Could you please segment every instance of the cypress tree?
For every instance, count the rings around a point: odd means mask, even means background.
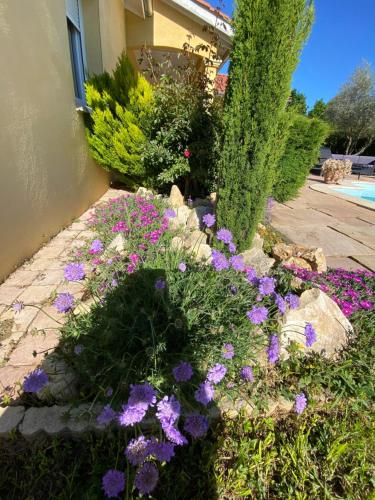
[[[249,247],[258,223],[263,215],[267,197],[271,191],[276,164],[284,150],[288,128],[286,106],[290,92],[292,74],[297,65],[302,45],[310,30],[313,18],[313,6],[311,1],[301,0],[238,0],[234,20],[234,36],[229,75],[229,84],[225,102],[223,147],[219,166],[217,219],[219,227],[228,227],[232,231],[239,250],[243,250]]]

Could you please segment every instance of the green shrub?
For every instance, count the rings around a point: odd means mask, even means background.
[[[291,76],[297,64],[302,45],[310,29],[313,14],[312,5],[304,0],[238,0],[234,23],[235,29],[224,120],[224,141],[219,167],[218,224],[232,230],[237,244],[241,250],[249,247],[258,224],[262,218],[267,198],[272,188],[275,165],[284,149],[286,137],[285,107],[290,91]]]
[[[311,168],[318,160],[320,148],[328,134],[329,130],[329,126],[323,121],[316,118],[308,118],[302,115],[298,114],[293,116],[288,138],[284,152],[276,168],[273,190],[273,196],[277,201],[282,202],[289,200],[296,196],[299,190],[304,184]]]
[[[152,108],[153,100],[152,87],[142,75],[137,75],[127,57],[124,53],[120,58],[112,76],[107,73],[93,77],[86,85],[86,94],[87,104],[94,110],[86,122],[86,134],[90,150],[94,159],[107,170],[116,173],[122,181],[131,187],[141,183],[145,183],[146,173],[142,157],[147,135],[147,125]]]

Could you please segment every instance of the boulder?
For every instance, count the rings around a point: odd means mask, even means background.
[[[335,358],[337,352],[346,345],[348,338],[348,334],[352,332],[352,326],[348,320],[341,311],[337,304],[327,295],[317,288],[304,291],[300,298],[300,304],[298,308],[293,310],[288,310],[282,320],[281,345],[281,352],[284,357],[287,357],[286,347],[292,341],[297,342],[301,349],[308,352],[312,350],[321,354],[328,358]],[[311,323],[316,332],[317,340],[311,347],[306,347],[304,331],[306,323]]]
[[[78,395],[77,384],[77,378],[75,374],[66,364],[64,360],[55,353],[53,353],[44,359],[41,366],[48,375],[49,382],[47,386],[36,394],[41,401],[47,401],[52,399],[59,400],[66,400]]]
[[[144,187],[139,187],[136,193],[136,195],[140,196],[147,197],[153,196],[153,192]]]
[[[107,251],[110,250],[114,250],[119,253],[122,254],[125,252],[126,244],[125,238],[124,238],[123,234],[119,233],[111,242],[107,247]]]
[[[184,198],[179,189],[177,185],[173,185],[171,189],[169,200],[170,204],[173,208],[178,208],[183,206],[184,204]]]
[[[188,229],[201,229],[204,227],[203,218],[205,215],[212,212],[211,208],[208,206],[199,206],[197,207],[192,209],[190,214],[187,220],[186,225]]]
[[[283,243],[279,243],[274,246],[272,252],[274,258],[279,262],[319,272],[325,272],[327,268],[326,260],[322,248],[311,248],[300,245]]]
[[[217,194],[218,193],[214,192],[209,195],[209,199],[213,206],[215,207],[217,202]]]
[[[184,246],[184,242],[182,238],[177,236],[173,238],[172,239],[171,244],[171,248],[174,250],[181,250]]]
[[[275,259],[269,257],[264,253],[262,249],[256,248],[252,248],[240,254],[243,258],[245,265],[251,267],[255,269],[258,277],[267,275],[274,264],[275,263]]]
[[[192,212],[190,208],[185,205],[183,205],[179,207],[176,212],[177,216],[176,218],[177,218],[178,225],[182,225],[185,226],[188,220],[191,213]]]
[[[198,247],[193,247],[193,252],[195,255],[197,261],[207,263],[211,263],[212,259],[212,248],[207,244],[204,243],[197,246]]]
[[[263,249],[264,240],[263,239],[258,233],[255,233],[254,237],[252,242],[251,249],[255,248],[261,250]]]
[[[183,238],[184,245],[185,249],[191,249],[198,248],[199,245],[206,244],[207,240],[207,235],[204,233],[198,230],[194,230],[194,231],[186,233],[185,234]]]

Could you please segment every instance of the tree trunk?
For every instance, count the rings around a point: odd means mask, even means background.
[[[366,144],[355,153],[353,154],[357,155],[360,155],[374,142],[375,138],[375,137],[372,137]]]

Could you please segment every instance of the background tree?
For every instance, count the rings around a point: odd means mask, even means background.
[[[312,118],[324,119],[327,107],[327,105],[322,99],[318,99],[315,103],[311,110],[309,111],[308,116]]]
[[[375,139],[375,77],[369,64],[365,64],[364,66],[357,69],[348,82],[342,88],[338,95],[333,98],[328,104],[326,112],[326,118],[333,125],[336,134],[345,138],[345,154],[361,154],[368,148]]]
[[[263,216],[267,198],[271,191],[275,169],[275,164],[284,150],[286,138],[285,129],[285,110],[290,91],[292,73],[297,65],[302,45],[310,30],[313,17],[313,4],[304,0],[238,0],[234,18],[234,35],[229,74],[229,85],[226,98],[224,120],[224,138],[219,167],[219,190],[217,216],[219,226],[225,226],[232,230],[236,242],[240,250],[249,247],[258,224]]]
[[[306,98],[304,94],[299,92],[295,89],[293,89],[290,96],[288,100],[288,104],[287,106],[288,110],[304,115],[306,115],[307,111],[307,107]]]

